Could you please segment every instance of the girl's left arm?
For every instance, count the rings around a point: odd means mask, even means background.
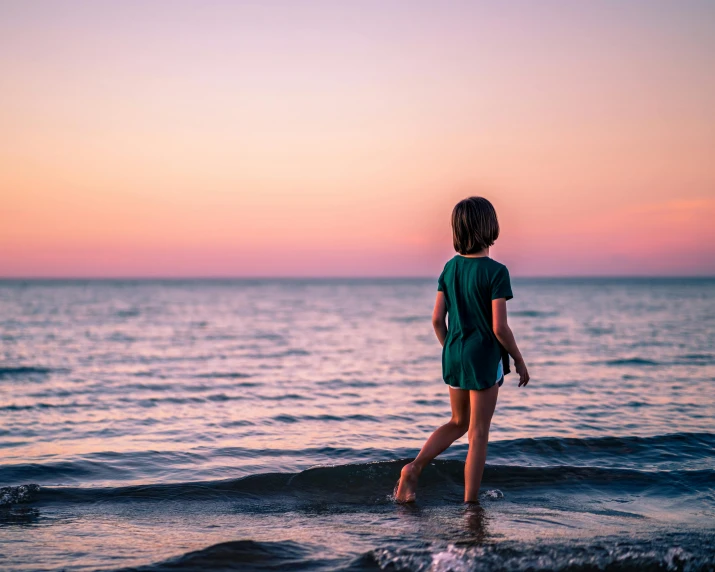
[[[437,294],[432,317],[432,322],[435,333],[441,345],[444,346],[445,340],[448,332],[446,320],[447,313],[446,308],[446,303],[443,291],[438,291]]]
[[[493,330],[498,340],[513,358],[515,363],[515,368],[520,378],[519,387],[526,386],[530,378],[526,365],[516,342],[512,331],[507,322],[507,310],[505,297],[492,300],[493,326]]]

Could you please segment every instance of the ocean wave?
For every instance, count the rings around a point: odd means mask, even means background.
[[[331,380],[315,382],[317,385],[333,387],[348,388],[352,388],[357,389],[378,387],[380,385],[376,382],[363,380],[353,380],[331,379]]]
[[[181,392],[200,393],[220,389],[233,389],[241,387],[255,387],[261,385],[256,382],[244,381],[231,381],[223,383],[215,383],[203,382],[196,384],[183,384],[180,386]],[[119,392],[125,396],[130,390],[166,392],[177,392],[177,384],[174,382],[158,383],[152,382],[144,383],[125,383],[120,387],[112,388],[112,392]],[[131,398],[127,402],[134,402]],[[248,375],[240,377],[250,377]],[[105,389],[105,393],[110,390]]]
[[[602,365],[614,367],[627,366],[640,367],[673,366],[681,365],[694,366],[703,366],[712,365],[715,361],[711,355],[705,354],[685,354],[672,359],[662,360],[655,360],[637,357],[631,358],[623,358],[600,361],[596,361],[588,362],[588,365]]]
[[[368,422],[379,423],[384,422],[384,419],[370,415],[360,414],[354,414],[339,416],[327,414],[313,415],[299,415],[281,414],[271,418],[272,421],[283,423],[292,423],[310,421],[346,422]]]
[[[407,324],[418,322],[424,322],[425,324],[429,323],[430,316],[414,315],[416,316],[406,316],[396,317],[390,318],[390,321],[398,323],[402,323]]]
[[[591,366],[592,365],[622,366],[653,366],[664,365],[658,361],[635,357],[637,358],[628,358],[620,359],[606,360],[602,362],[592,362]]]
[[[509,314],[510,316],[523,317],[532,317],[536,318],[545,317],[551,317],[556,316],[559,314],[556,312],[545,311],[527,310],[515,311],[510,311]]]
[[[242,463],[252,462],[256,468],[270,471],[272,467],[302,468],[307,463],[335,463],[339,466],[374,466],[364,461],[387,462],[414,455],[415,451],[409,448],[385,449],[373,447],[355,448],[351,447],[261,448],[206,445],[182,450],[100,451],[48,462],[0,464],[0,483],[9,485],[33,482],[71,485],[75,483],[136,481],[157,474],[177,480],[185,479],[193,467],[199,467],[213,459],[240,459]],[[622,437],[578,438],[549,437],[494,441],[489,444],[488,466],[504,466],[537,470],[541,468],[557,471],[560,467],[596,471],[640,470],[646,466],[651,471],[666,473],[673,469],[684,471],[712,469],[715,462],[715,433],[674,433],[647,437],[628,436]],[[339,416],[325,414],[305,415],[283,415],[272,419],[271,423],[293,424],[297,422],[314,421],[377,423],[381,420],[374,416],[359,414]],[[453,445],[440,461],[464,458],[469,444],[463,442]],[[226,465],[201,476],[211,478],[227,476],[240,469],[231,469],[232,462],[228,460]],[[253,426],[256,422],[236,419],[238,426]],[[221,427],[233,426],[230,422]]]
[[[46,367],[32,366],[18,366],[16,367],[0,367],[0,379],[5,378],[22,377],[36,375],[46,375],[53,372],[54,370]]]
[[[651,465],[672,463],[676,461],[680,464],[715,457],[715,434],[678,432],[669,434],[649,436],[593,437],[586,438],[554,437],[525,438],[512,440],[494,441],[489,443],[489,454],[491,458],[497,457],[503,462],[507,460],[511,462],[593,464],[596,459],[601,463],[615,464],[619,466],[639,466],[646,462]]]
[[[115,317],[126,318],[137,317],[141,315],[141,310],[138,308],[129,308],[127,309],[122,309],[115,312]]]
[[[197,374],[192,377],[206,379],[220,378],[231,379],[239,379],[248,378],[252,376],[249,374],[238,372],[210,372],[212,373]]]
[[[262,542],[251,540],[239,540],[216,544],[200,550],[192,551],[158,563],[144,566],[122,569],[126,572],[158,572],[180,570],[218,570],[222,571],[245,570],[260,570],[321,569],[328,562],[321,562],[310,556],[315,549],[292,541]]]
[[[652,538],[634,539],[607,537],[569,543],[543,541],[536,544],[526,543],[504,542],[464,547],[451,544],[418,549],[388,547],[373,550],[364,554],[351,565],[350,569],[374,569],[402,571],[437,572],[487,571],[491,572],[512,571],[544,572],[548,571],[571,572],[597,571],[601,570],[625,572],[662,571],[677,571],[690,572],[715,570],[715,554],[707,548],[715,539],[714,535],[705,533],[695,535],[675,534]]]
[[[28,503],[36,499],[36,495],[40,490],[40,486],[36,484],[30,484],[11,487],[4,487],[0,488],[0,507],[10,506],[19,504]]]
[[[35,501],[80,503],[85,502],[136,500],[155,501],[178,500],[213,500],[247,496],[266,500],[275,496],[303,499],[319,499],[324,502],[378,504],[387,503],[405,460],[316,467],[295,473],[262,473],[231,480],[139,485],[116,487],[40,487],[34,484],[2,488],[5,505]],[[557,487],[560,492],[572,487],[611,488],[633,491],[647,489],[650,495],[673,495],[715,490],[715,470],[644,471],[590,467],[559,466],[555,467],[534,467],[499,465],[486,465],[483,479],[484,485],[506,491],[524,488]],[[437,460],[423,472],[420,486],[439,495],[463,485],[464,462],[455,460]]]
[[[675,365],[704,366],[713,365],[715,361],[712,356],[705,354],[685,354],[687,355],[678,356],[672,359],[662,360],[655,360],[637,357],[631,358],[622,358],[598,361],[593,361],[587,362],[587,365],[594,366],[604,365],[610,367],[642,367],[646,368],[657,367],[666,367]]]
[[[672,533],[661,537],[627,538],[599,537],[567,543],[556,541],[527,542],[519,543],[512,541],[492,542],[470,546],[440,543],[422,543],[418,546],[397,546],[389,545],[372,549],[357,556],[348,555],[327,557],[320,547],[306,542],[239,540],[221,543],[185,553],[156,563],[120,570],[124,572],[160,572],[180,570],[285,570],[294,569],[355,571],[366,570],[382,570],[423,572],[510,571],[544,572],[548,571],[579,572],[604,570],[621,572],[662,571],[677,571],[690,572],[711,571],[715,569],[715,555],[707,548],[715,539],[711,533],[694,534]]]
[[[301,356],[310,356],[311,352],[301,349],[291,349],[287,350],[273,353],[255,353],[247,354],[245,357],[257,359],[277,359],[286,357]]]
[[[91,408],[99,410],[103,409],[95,403],[69,402],[71,403],[54,403],[38,402],[31,405],[24,405],[12,404],[0,406],[0,411],[27,411],[36,410],[59,409],[70,409]]]

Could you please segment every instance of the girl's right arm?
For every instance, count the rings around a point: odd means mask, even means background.
[[[432,319],[433,327],[436,335],[441,345],[443,346],[448,332],[446,320],[447,313],[446,308],[446,303],[443,291],[438,291],[437,294]]]
[[[506,298],[492,299],[493,326],[493,330],[498,340],[501,344],[513,358],[515,363],[515,368],[520,377],[519,387],[526,385],[530,379],[527,368],[517,345],[513,334],[507,322]]]

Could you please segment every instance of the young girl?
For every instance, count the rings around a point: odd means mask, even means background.
[[[489,249],[500,235],[496,211],[489,201],[480,197],[471,197],[458,203],[452,213],[453,244],[458,254],[447,262],[438,280],[438,290],[432,319],[435,332],[443,348],[442,357],[443,379],[449,387],[452,414],[451,420],[434,431],[415,460],[403,467],[395,496],[397,502],[414,502],[418,479],[424,467],[464,434],[468,432],[469,447],[465,468],[465,502],[477,502],[487,451],[489,428],[504,375],[509,373],[509,355],[513,357],[519,378],[519,387],[527,385],[530,376],[507,321],[506,301],[513,297],[507,268],[489,257]],[[449,328],[445,320],[449,315]]]

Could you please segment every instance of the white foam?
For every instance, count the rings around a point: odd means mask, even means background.
[[[33,494],[39,492],[40,486],[36,484],[14,486],[0,488],[0,506],[10,506],[16,504],[31,501]]]

